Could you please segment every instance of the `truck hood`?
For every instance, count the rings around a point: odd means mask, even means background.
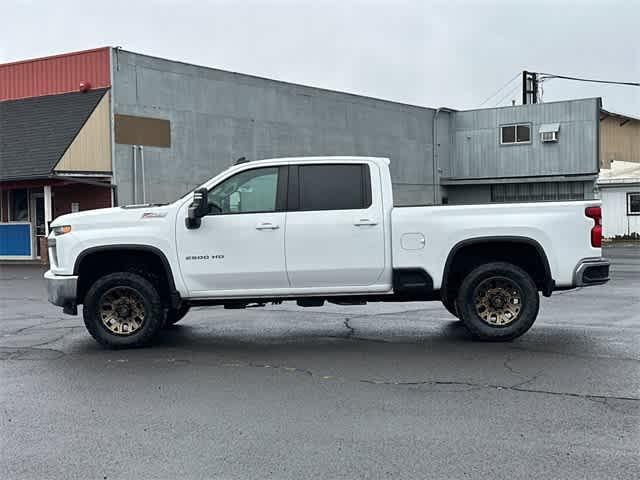
[[[104,228],[120,227],[125,225],[147,221],[155,219],[167,219],[170,213],[174,209],[169,205],[134,205],[130,206],[117,207],[84,211],[80,212],[63,215],[57,218],[51,223],[51,227],[55,227],[65,225],[69,225],[75,230],[79,229]]]

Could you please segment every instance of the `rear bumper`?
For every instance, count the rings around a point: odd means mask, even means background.
[[[581,260],[575,268],[573,278],[573,283],[575,287],[598,285],[608,282],[609,280],[610,261],[605,258],[587,258]]]
[[[44,275],[49,303],[63,307],[65,313],[73,314],[77,314],[77,276],[56,275],[49,270]]]

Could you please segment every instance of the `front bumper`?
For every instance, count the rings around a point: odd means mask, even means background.
[[[55,305],[63,307],[65,313],[73,314],[77,314],[77,286],[78,276],[56,275],[49,270],[44,275],[49,302]]]
[[[574,272],[573,281],[575,287],[598,285],[608,282],[609,280],[610,261],[605,258],[587,258],[581,260],[576,267]]]

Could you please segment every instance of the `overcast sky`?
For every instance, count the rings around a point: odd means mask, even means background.
[[[337,0],[287,1],[141,0],[90,2],[63,0],[1,0],[0,63],[108,45],[162,57],[239,72],[425,106],[445,106],[462,109],[475,108],[520,71],[527,70],[611,80],[640,82],[640,0],[606,1],[533,0],[521,1]],[[640,88],[576,83],[555,79],[544,83],[544,101],[602,96],[604,108],[640,117]],[[505,105],[520,97],[520,82],[516,79],[484,106]]]

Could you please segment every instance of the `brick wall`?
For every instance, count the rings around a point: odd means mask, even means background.
[[[72,184],[74,185],[56,186],[52,187],[53,199],[53,210],[52,214],[54,219],[59,216],[71,212],[71,207],[72,203],[78,203],[80,211],[102,208],[107,208],[111,207],[111,192],[110,188],[81,184]]]

